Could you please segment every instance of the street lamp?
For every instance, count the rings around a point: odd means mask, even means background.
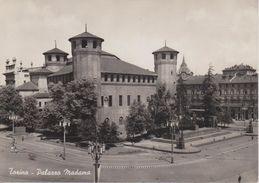
[[[66,127],[69,126],[70,126],[70,121],[65,118],[64,118],[62,122],[58,123],[60,124],[58,125],[63,127],[64,134],[63,137],[63,143],[64,145],[62,158],[65,160],[66,158]]]
[[[178,122],[174,121],[169,121],[168,123],[167,121],[167,126],[170,127],[171,137],[171,164],[175,163],[174,162],[173,151],[173,141],[175,138],[174,139],[175,135],[175,126],[178,126]]]
[[[100,167],[99,159],[100,160],[103,153],[104,150],[105,152],[105,146],[102,144],[95,142],[93,142],[89,145],[88,150],[88,155],[89,153],[94,161],[95,177],[95,183],[98,183],[99,179]]]

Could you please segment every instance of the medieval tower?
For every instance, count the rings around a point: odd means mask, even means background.
[[[179,52],[173,49],[168,47],[165,44],[165,46],[158,50],[153,52],[152,54],[154,55],[154,61],[155,71],[157,74],[158,75],[157,82],[161,84],[165,84],[166,88],[170,92],[172,96],[176,93],[176,89],[177,71],[177,56]]]

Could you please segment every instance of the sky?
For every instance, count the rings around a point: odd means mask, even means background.
[[[152,52],[164,46],[166,40],[167,46],[179,51],[178,60],[178,69],[182,61],[183,55],[188,66],[196,75],[201,75],[207,72],[209,65],[214,66],[214,73],[221,73],[224,68],[232,66],[236,64],[247,64],[257,69],[258,49],[258,4],[257,0],[129,0],[52,0],[0,0],[0,73],[5,72],[5,63],[6,59],[17,58],[18,62],[22,61],[24,67],[29,67],[31,62],[36,66],[41,66],[44,62],[43,52],[47,51],[54,48],[54,40],[56,40],[58,48],[67,52],[71,57],[71,46],[68,39],[85,31],[85,23],[89,32],[103,38],[103,50],[114,54],[123,60],[152,71],[154,70],[154,60]],[[0,78],[0,84],[4,84],[4,77],[1,73]]]

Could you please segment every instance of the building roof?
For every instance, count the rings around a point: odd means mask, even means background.
[[[179,52],[169,47],[165,46],[157,50],[152,53],[153,54],[161,52],[174,52],[179,53]]]
[[[248,65],[244,65],[243,63],[239,65],[235,65],[231,67],[229,67],[224,69],[223,72],[226,71],[231,71],[246,70],[254,71],[256,70],[252,67]]]
[[[57,48],[53,48],[55,49],[52,49],[43,53],[43,55],[52,54],[62,54],[67,55],[69,54]]]
[[[156,76],[157,75],[156,73],[142,68],[132,64],[126,62],[121,60],[116,56],[107,52],[102,51],[101,64],[101,72],[104,73],[118,73],[125,74],[144,75],[152,75]],[[48,76],[51,76],[49,77],[55,76],[68,74],[73,72],[73,70],[72,65],[67,65],[59,71]]]
[[[258,81],[258,76],[257,74],[251,75],[238,75],[231,77],[223,77],[223,75],[221,74],[216,74],[214,75],[215,81],[216,83],[223,84],[228,84],[241,83],[257,83]],[[195,75],[197,76],[192,76],[188,78],[189,79],[183,82],[186,84],[191,84],[189,85],[196,84],[202,84],[205,78],[205,75]]]
[[[54,76],[65,75],[69,74],[73,72],[73,68],[72,64],[68,65],[67,65],[63,67],[63,68],[56,72],[48,76],[50,77]]]
[[[156,73],[148,70],[126,62],[114,57],[102,57],[101,62],[101,72],[104,73],[116,73],[140,75],[157,75]]]
[[[25,83],[17,87],[16,88],[17,91],[38,91],[39,90],[37,86],[38,85],[36,85],[32,82],[31,81],[26,83]]]
[[[32,70],[31,69],[30,74],[34,74],[47,75],[54,73],[53,72],[44,67],[34,70]]]
[[[69,38],[69,42],[70,41],[74,39],[81,38],[91,38],[98,39],[102,41],[104,41],[104,39],[97,36],[86,31],[73,37]]]
[[[38,99],[43,98],[50,98],[50,94],[45,92],[43,93],[37,93],[32,96],[36,98]]]

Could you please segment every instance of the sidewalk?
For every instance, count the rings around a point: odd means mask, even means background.
[[[199,148],[199,146],[218,142],[234,138],[244,135],[242,132],[238,132],[234,131],[236,132],[223,133],[221,132],[220,131],[219,136],[214,136],[208,137],[208,135],[203,135],[197,136],[196,140],[187,142],[185,142],[185,149],[177,149],[175,143],[174,146],[174,153],[185,154],[197,153],[201,151]],[[168,143],[150,140],[144,140],[140,142],[134,144],[134,146],[129,142],[124,143],[125,146],[127,146],[145,149],[160,151],[167,152],[171,152],[171,143]]]

